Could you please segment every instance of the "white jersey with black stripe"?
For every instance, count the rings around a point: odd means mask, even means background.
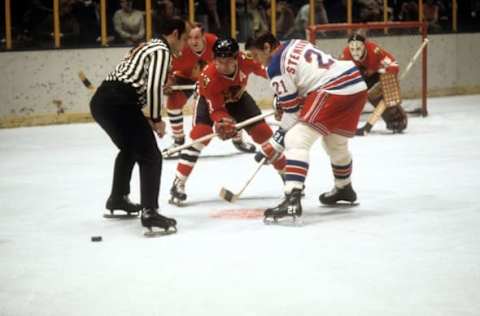
[[[140,44],[131,50],[117,66],[114,71],[108,74],[106,81],[117,81],[125,83],[133,87],[139,96],[139,102],[142,107],[147,106],[149,110],[150,117],[154,120],[162,118],[160,113],[162,104],[163,88],[166,82],[171,62],[171,53],[166,39],[152,39],[151,41]]]

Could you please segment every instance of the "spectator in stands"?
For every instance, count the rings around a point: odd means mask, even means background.
[[[293,10],[287,1],[282,0],[277,3],[276,18],[276,35],[279,40],[283,40],[291,38],[291,36],[295,29],[295,14]],[[270,10],[267,10],[267,21],[270,21],[271,17]]]
[[[440,7],[438,3],[437,3],[433,0],[426,0],[424,4],[423,5],[423,12],[424,16],[423,18],[428,24],[428,31],[431,32],[437,32],[441,31],[441,27],[439,23],[439,15]]]
[[[79,38],[80,44],[84,45],[85,44],[90,45],[95,44],[99,41],[100,31],[99,8],[99,4],[91,0],[78,0],[74,5],[73,12],[80,26],[80,34]]]
[[[295,19],[295,28],[294,37],[305,38],[305,31],[309,24],[309,17],[310,5],[305,3],[299,10]],[[314,24],[327,24],[329,23],[326,9],[325,8],[323,0],[315,0],[315,19]]]
[[[418,1],[412,0],[409,0],[405,1],[401,4],[400,11],[398,15],[398,19],[401,21],[418,21]]]
[[[379,21],[383,20],[383,0],[357,0],[359,12],[359,18],[360,22],[364,22]]]
[[[221,29],[220,17],[219,17],[217,4],[217,0],[208,0],[206,1],[207,9],[207,13],[209,17],[210,22],[210,32],[218,33]]]
[[[116,32],[120,41],[127,44],[131,45],[135,45],[141,42],[145,39],[145,30],[144,15],[142,11],[132,9],[132,0],[119,0],[120,6],[121,7],[114,15],[113,19],[115,32]]]
[[[174,3],[170,0],[161,0],[155,2],[153,16],[153,31],[156,36],[158,36],[159,32],[158,27],[161,23],[159,22],[167,20],[174,17],[175,15],[175,7]]]
[[[266,19],[265,6],[261,5],[260,0],[247,0],[247,10],[250,23],[250,28],[251,32],[250,35],[256,36],[265,32],[269,30],[269,28]]]

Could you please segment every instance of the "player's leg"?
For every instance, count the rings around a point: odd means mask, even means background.
[[[319,199],[322,204],[331,205],[337,204],[337,202],[341,201],[353,203],[357,200],[357,196],[351,185],[352,163],[352,156],[348,148],[348,138],[337,134],[331,134],[323,137],[322,145],[330,158],[331,166],[334,178],[334,187],[331,191],[323,193],[320,195]]]
[[[186,200],[187,197],[185,189],[185,184],[193,169],[203,149],[208,145],[209,141],[198,143],[186,149],[181,151],[180,160],[177,166],[175,178],[170,191],[171,196],[170,203],[172,204],[179,205]],[[213,123],[209,115],[208,105],[206,101],[203,97],[199,97],[196,104],[193,119],[194,124],[189,136],[193,141],[213,132],[212,127]]]
[[[174,91],[168,96],[166,108],[172,134],[174,142],[169,148],[177,147],[184,144],[185,140],[184,125],[183,109],[188,100],[193,93],[193,90],[183,90],[181,91]],[[196,83],[193,81],[185,78],[175,77],[173,84],[180,85],[190,85]]]
[[[309,155],[310,149],[315,141],[322,135],[306,123],[299,122],[288,131],[285,136],[285,154],[286,158],[285,179],[284,191],[285,195],[285,199],[276,207],[267,209],[264,214],[266,218],[272,217],[279,218],[286,216],[300,216],[302,212],[301,198],[304,187],[305,180],[307,176],[309,167]]]

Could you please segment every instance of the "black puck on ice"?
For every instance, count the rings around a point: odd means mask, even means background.
[[[102,241],[102,236],[92,236],[91,239],[92,242],[98,242]]]

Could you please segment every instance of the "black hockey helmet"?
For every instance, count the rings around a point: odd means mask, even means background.
[[[220,38],[222,39],[217,39],[213,47],[214,56],[217,57],[234,57],[238,54],[239,50],[239,46],[236,40],[232,38]]]

